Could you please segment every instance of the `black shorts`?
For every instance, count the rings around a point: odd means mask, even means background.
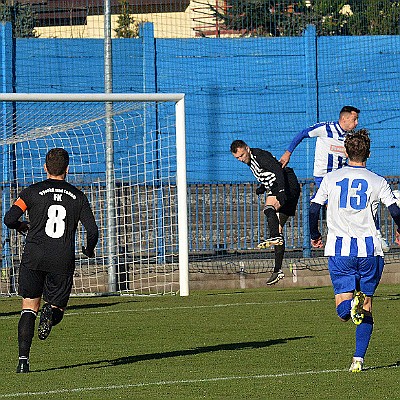
[[[300,186],[296,176],[292,168],[286,167],[285,170],[285,187],[286,201],[277,212],[282,213],[288,216],[295,216],[296,211],[298,202],[300,195]]]
[[[30,269],[23,264],[21,264],[19,272],[19,281],[18,294],[24,298],[34,298],[43,297],[46,302],[63,309],[67,306],[72,288],[73,282],[73,275],[68,273],[68,275]]]

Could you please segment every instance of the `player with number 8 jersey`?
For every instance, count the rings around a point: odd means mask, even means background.
[[[61,321],[71,293],[75,266],[75,234],[80,220],[86,231],[86,246],[81,247],[83,252],[88,257],[94,257],[94,250],[98,240],[98,229],[88,200],[85,194],[77,188],[64,180],[68,172],[69,158],[68,152],[61,148],[54,148],[47,153],[44,168],[47,173],[47,179],[41,182],[35,183],[21,191],[18,198],[5,215],[4,222],[7,227],[26,235],[26,240],[19,271],[18,292],[22,299],[22,311],[18,326],[19,360],[16,373],[29,373],[29,355],[35,328],[35,321],[40,307],[42,296],[45,302],[41,310],[38,332],[39,339],[43,340],[47,338],[52,328]],[[29,222],[19,220],[26,211],[29,216]]]

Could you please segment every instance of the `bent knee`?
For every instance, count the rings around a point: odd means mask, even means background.
[[[346,322],[350,319],[351,314],[351,301],[350,299],[342,301],[337,307],[336,310],[338,316],[341,321]]]

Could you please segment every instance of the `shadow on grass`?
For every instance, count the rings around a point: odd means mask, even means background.
[[[67,312],[72,310],[93,309],[108,307],[120,304],[120,302],[112,302],[110,303],[93,303],[76,305],[72,305],[67,307]]]
[[[377,366],[365,367],[364,369],[365,371],[370,370],[376,370],[380,369],[395,368],[400,367],[400,361],[398,361],[392,364]]]
[[[257,349],[276,345],[285,344],[291,341],[313,338],[313,336],[302,336],[300,337],[296,337],[263,341],[244,342],[236,343],[219,344],[217,345],[196,347],[192,349],[177,350],[166,352],[141,354],[113,359],[108,359],[76,364],[72,365],[45,369],[33,371],[31,372],[40,372],[54,370],[59,370],[86,366],[90,366],[94,368],[100,368],[116,366],[130,364],[142,361],[156,360],[161,359],[194,355],[222,351],[233,351],[249,349]]]
[[[400,300],[400,294],[399,293],[395,294],[381,294],[373,297],[378,298],[386,299],[390,301],[396,301]]]

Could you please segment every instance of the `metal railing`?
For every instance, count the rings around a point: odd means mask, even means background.
[[[259,272],[270,268],[273,263],[273,249],[258,250],[256,245],[268,236],[268,226],[263,212],[265,197],[255,195],[257,182],[247,183],[194,183],[187,185],[188,221],[188,244],[190,271],[215,272],[240,271],[244,264],[246,271]],[[300,180],[301,192],[296,214],[286,222],[284,232],[288,263],[293,259],[300,260],[308,265],[314,265],[316,261],[312,257],[321,257],[324,251],[311,249],[308,219],[310,199],[316,190],[311,179]],[[120,215],[118,237],[125,242],[121,243],[123,255],[134,254],[139,257],[142,248],[148,245],[136,238],[137,214],[127,209],[138,207],[128,199],[138,199],[138,205],[143,201],[149,201],[149,188],[137,187],[138,191],[133,193],[131,188],[126,188],[117,185],[118,208]],[[395,225],[386,207],[382,206],[379,210],[382,234],[392,248],[391,252],[396,258],[400,255],[395,244]],[[93,184],[84,188],[91,202],[96,204],[96,217],[100,225],[104,225],[104,190]],[[19,264],[22,248],[21,235],[13,235],[11,239],[7,236],[8,231],[1,231],[2,238],[1,245],[8,241],[11,249],[11,264],[15,267]],[[166,235],[163,244],[165,251],[172,256],[165,259],[165,263],[176,263],[178,251]],[[157,229],[158,219],[149,221],[147,240],[154,244],[157,240]],[[100,259],[108,254],[104,241],[98,244],[97,253]],[[169,204],[164,204],[171,209],[160,211],[165,218],[169,218],[173,208],[177,207],[176,200]],[[323,235],[326,236],[326,226],[325,213],[321,212],[320,229]],[[399,188],[400,176],[387,179],[394,190]],[[149,263],[155,263],[158,254],[149,252]],[[10,197],[15,198],[19,189],[14,188]],[[82,242],[81,231],[78,231],[78,243]],[[154,245],[154,249],[159,249],[159,246]],[[168,190],[175,191],[171,186]],[[127,258],[128,263],[133,261]]]
[[[188,184],[188,212],[189,252],[192,256],[200,253],[209,254],[227,251],[244,251],[256,248],[258,243],[268,236],[268,230],[266,220],[263,214],[264,196],[256,196],[255,191],[257,183],[221,183],[217,184]],[[300,179],[301,193],[295,217],[290,217],[284,228],[284,233],[287,249],[300,251],[304,258],[311,257],[310,236],[308,222],[308,214],[310,199],[316,191],[312,179]],[[395,225],[386,207],[379,207],[381,230],[389,245],[393,245],[395,238]],[[320,231],[326,235],[325,213],[323,212],[320,219]],[[388,178],[389,182],[394,189],[399,188],[399,178]]]

